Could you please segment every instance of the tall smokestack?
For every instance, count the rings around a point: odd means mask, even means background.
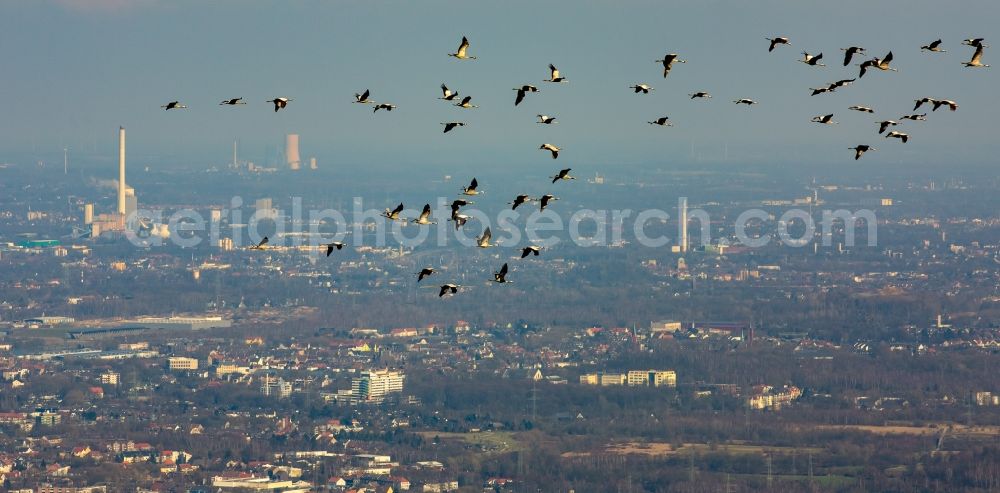
[[[296,134],[288,134],[286,137],[286,147],[285,145],[286,162],[290,170],[296,171],[300,169],[301,161],[299,154],[299,136]]]
[[[117,212],[124,216],[126,212],[126,195],[125,191],[126,187],[125,180],[125,131],[124,127],[120,127],[119,132],[119,168],[118,191],[118,203]]]
[[[688,228],[687,205],[687,197],[681,199],[680,228],[681,226],[681,241],[680,248],[682,252],[688,252]]]

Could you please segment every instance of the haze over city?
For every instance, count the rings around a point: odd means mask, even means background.
[[[984,492],[1000,490],[1000,187],[995,54],[997,2],[599,1],[501,2],[50,0],[0,3],[3,110],[0,114],[0,493],[738,492]]]
[[[943,18],[940,2],[916,1],[809,3],[785,1],[745,2],[506,2],[502,4],[457,5],[447,2],[299,2],[277,5],[258,2],[66,2],[9,3],[0,22],[0,51],[6,63],[4,86],[9,95],[0,127],[0,143],[8,155],[58,159],[64,146],[85,157],[114,153],[106,129],[124,125],[132,130],[132,158],[166,167],[177,161],[205,164],[228,156],[232,137],[241,137],[246,153],[259,155],[286,133],[300,133],[322,159],[350,166],[385,163],[525,166],[534,160],[538,128],[527,124],[536,112],[558,115],[559,121],[546,135],[573,150],[575,163],[680,163],[694,161],[796,165],[842,163],[842,147],[868,135],[874,119],[856,114],[833,130],[798,123],[829,108],[845,113],[850,104],[878,105],[879,117],[905,113],[913,97],[951,97],[963,105],[961,115],[929,121],[906,147],[870,156],[871,164],[917,165],[950,162],[985,164],[995,152],[996,78],[994,72],[960,70],[967,56],[957,43],[975,33],[990,39],[1000,7],[989,1],[964,2]],[[807,88],[857,74],[835,62],[848,43],[869,48],[873,57],[894,49],[900,73],[880,74],[839,92],[810,97]],[[459,139],[443,139],[436,123],[455,114],[455,108],[436,104],[437,86],[443,82],[473,96],[480,107]],[[571,82],[513,109],[510,87],[544,78],[548,62],[558,64]],[[389,118],[374,118],[350,104],[352,94],[369,87],[376,98],[401,105]],[[662,81],[654,61],[667,49],[691,61]],[[444,56],[466,34],[481,60],[460,65]],[[758,48],[773,31],[793,37],[795,46],[771,56],[762,56]],[[826,53],[830,66],[817,71],[795,61],[801,50]],[[281,95],[297,99],[286,113],[267,115],[265,100]],[[947,53],[927,55],[918,48],[938,36],[947,39]],[[178,98],[192,107],[184,113],[162,115],[159,104]],[[641,123],[667,113],[676,125],[667,133]],[[633,97],[626,86],[645,81],[658,89],[648,98]],[[242,95],[251,104],[240,108],[217,108],[217,100]],[[749,113],[724,102],[745,96],[760,102]],[[717,96],[711,101],[689,101],[685,95],[702,89]]]

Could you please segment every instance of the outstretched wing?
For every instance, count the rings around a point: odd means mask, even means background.
[[[525,91],[522,89],[517,89],[517,93],[515,101],[515,106],[519,105],[523,100],[525,95]]]
[[[404,208],[404,204],[402,203],[400,203],[392,212],[393,216],[402,212]]]
[[[976,47],[974,54],[969,63],[975,65],[981,64],[981,59],[983,55],[983,51],[984,51],[982,43],[979,43]]]
[[[549,64],[550,71],[551,75],[550,78],[551,80],[555,80],[559,78],[560,77],[560,73],[558,69],[552,64]]]
[[[463,36],[462,41],[459,48],[457,52],[458,57],[465,57],[466,55],[467,50],[469,46],[469,42],[465,36]]]

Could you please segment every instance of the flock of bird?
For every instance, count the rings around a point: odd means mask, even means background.
[[[869,70],[898,71],[891,64],[894,55],[891,51],[881,58],[875,57],[861,61],[857,78],[839,80],[824,87],[810,89],[812,96],[835,91],[864,77]],[[914,113],[896,120],[878,120],[878,134],[907,143],[910,135],[888,128],[900,125],[903,120],[924,121],[927,115]],[[972,68],[985,68],[990,66],[981,62],[986,45],[983,38],[969,38],[961,43],[975,49],[971,59],[962,65]],[[476,109],[471,96],[460,97],[459,93],[441,83],[441,99],[463,109]],[[464,197],[452,201],[449,221],[453,222],[457,231],[472,218],[461,212],[461,208],[473,203]],[[556,197],[548,193],[536,199],[522,193],[508,203],[513,210],[537,199],[540,211],[544,211]],[[370,90],[354,94],[354,103],[371,105],[375,114],[380,110],[393,111],[397,105],[373,100]],[[931,105],[931,112],[945,106],[955,112],[959,105],[953,100],[924,97],[915,100],[914,112],[925,104]],[[675,64],[688,63],[674,53],[668,53],[654,62],[662,65],[664,78],[668,77]],[[524,84],[513,88],[516,93],[513,106],[519,106],[528,95],[540,92],[538,86]],[[458,49],[447,55],[460,60],[475,60],[478,58],[469,54],[470,42],[464,35]],[[849,66],[856,56],[866,56],[866,49],[856,46],[841,49],[844,53],[843,66]],[[813,54],[803,51],[801,62],[812,67],[825,67],[823,53]],[[423,225],[437,224],[431,219],[432,210],[428,202],[417,217],[409,220],[412,224]],[[499,242],[493,242],[490,228],[486,227],[475,243],[477,247],[483,249],[498,246]],[[405,205],[401,203],[392,210],[386,209],[381,215],[390,221],[408,222],[402,215]],[[542,82],[557,84],[569,82],[555,65],[549,64],[549,77]],[[485,192],[479,189],[478,179],[473,178],[468,186],[461,188],[462,197],[476,196]],[[507,278],[509,269],[505,262],[493,275],[491,281],[500,284],[511,283]],[[769,39],[768,52],[773,52],[778,46],[791,46],[789,37],[777,36]],[[461,286],[453,282],[440,285],[439,297],[456,294]],[[942,40],[938,39],[921,47],[921,51],[943,54]],[[277,97],[266,102],[273,104],[275,113],[283,109],[294,99],[286,97]],[[540,255],[542,248],[535,244],[522,248],[520,259]],[[848,149],[855,151],[855,160],[860,159],[863,154],[877,149],[868,144],[859,144]],[[562,148],[550,143],[543,143],[538,149],[548,151],[553,159],[558,159]],[[828,125],[838,124],[832,113],[813,117],[812,122]],[[636,94],[648,94],[656,89],[645,83],[637,83],[629,87]],[[563,168],[551,178],[553,182],[576,179],[570,174],[571,168]],[[467,125],[462,121],[441,122],[444,134]],[[417,273],[417,283],[437,272],[434,267],[428,266]],[[233,106],[247,104],[242,97],[222,100],[219,105]],[[327,256],[344,247],[342,241],[325,244]],[[652,125],[673,126],[668,115],[647,122]],[[188,107],[176,100],[160,106],[166,110],[184,109]],[[547,125],[557,123],[554,116],[539,114],[537,123]],[[689,94],[690,99],[709,99],[713,97],[708,92],[700,91]],[[750,107],[759,103],[749,98],[738,98],[733,103]],[[854,105],[847,109],[871,114],[876,111],[868,106]],[[268,242],[266,235],[253,249],[263,249]]]
[[[847,86],[864,77],[869,70],[876,69],[880,71],[898,71],[891,64],[894,54],[890,51],[882,58],[875,57],[865,60],[859,64],[859,72],[856,78],[838,80],[824,87],[810,88],[812,96],[834,91],[839,88]],[[918,114],[914,113],[900,117],[899,121],[893,120],[883,120],[875,122],[879,125],[878,134],[888,138],[895,138],[906,144],[909,140],[909,135],[903,131],[891,130],[886,133],[886,129],[900,124],[903,120],[918,121],[926,121],[927,113]],[[990,66],[981,62],[986,45],[983,38],[971,38],[962,41],[963,45],[973,47],[975,51],[969,61],[961,62],[963,66],[971,68],[985,68]],[[915,100],[914,112],[924,103],[932,105],[932,112],[946,105],[951,111],[956,111],[959,105],[953,100],[924,97]],[[840,50],[844,52],[843,66],[848,67],[856,56],[866,56],[866,48],[852,46]],[[814,67],[825,67],[822,53],[813,54],[803,51],[801,62]],[[865,152],[878,150],[870,144],[859,144],[847,149],[855,151],[854,159],[858,161]],[[936,53],[943,53],[947,51],[941,47],[943,40],[938,39],[921,47],[921,51]],[[772,52],[780,45],[791,45],[789,37],[780,36],[772,38],[766,38],[770,43],[768,51]],[[834,115],[830,113],[813,117],[812,122],[830,125],[839,123],[833,120]],[[876,111],[869,106],[854,105],[847,109],[871,114]],[[755,103],[751,100],[743,99],[734,102],[751,105]]]

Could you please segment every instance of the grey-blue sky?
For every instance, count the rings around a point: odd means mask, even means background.
[[[807,2],[795,0],[741,1],[516,1],[494,2],[395,1],[206,2],[178,1],[65,0],[60,2],[4,2],[0,8],[0,51],[5,71],[0,83],[7,102],[0,118],[0,153],[47,152],[69,147],[112,151],[117,125],[129,128],[130,154],[155,162],[226,162],[233,136],[240,136],[246,156],[262,156],[266,145],[279,146],[284,133],[301,133],[303,152],[329,163],[551,164],[538,145],[550,141],[566,148],[560,163],[675,163],[695,160],[720,161],[727,146],[731,162],[848,163],[853,144],[872,143],[881,151],[864,156],[863,164],[995,162],[998,108],[995,69],[963,69],[973,49],[958,44],[969,35],[995,39],[1000,4],[984,0],[947,4],[926,0]],[[893,49],[898,73],[875,73],[836,93],[810,97],[807,88],[857,75],[856,67],[841,68],[839,47],[862,45],[877,57]],[[909,114],[914,97],[954,98],[961,105],[957,113],[939,111],[927,122],[905,125],[913,138],[905,145],[876,136],[874,120]],[[441,81],[474,98],[480,109],[464,111],[436,99]],[[399,104],[397,112],[373,115],[370,108],[350,104],[354,92],[370,87],[376,100]],[[655,60],[670,50],[688,60],[663,80]],[[464,33],[480,60],[463,62],[447,57]],[[543,90],[514,109],[512,86],[533,82]],[[802,50],[825,53],[829,67],[816,69],[797,62]],[[549,61],[558,65],[571,83],[558,86],[542,83]],[[789,35],[794,45],[767,53],[765,35]],[[274,114],[264,101],[278,95],[296,98],[286,111]],[[919,45],[943,37],[948,54],[920,53]],[[832,112],[841,124],[831,127],[808,123],[812,116]],[[649,96],[633,95],[627,85],[646,81],[658,89]],[[470,125],[444,136],[438,123],[457,118]],[[175,98],[192,106],[188,110],[165,113],[158,106]],[[220,99],[243,95],[251,104],[234,108],[216,106]],[[561,123],[547,128],[534,123],[536,112],[556,115]],[[676,127],[659,129],[644,122],[668,114]],[[847,111],[852,103],[876,107],[875,116]],[[755,98],[761,105],[749,109],[731,104],[738,97]],[[689,101],[688,92],[710,90],[713,100]],[[988,48],[984,61],[999,61]]]

